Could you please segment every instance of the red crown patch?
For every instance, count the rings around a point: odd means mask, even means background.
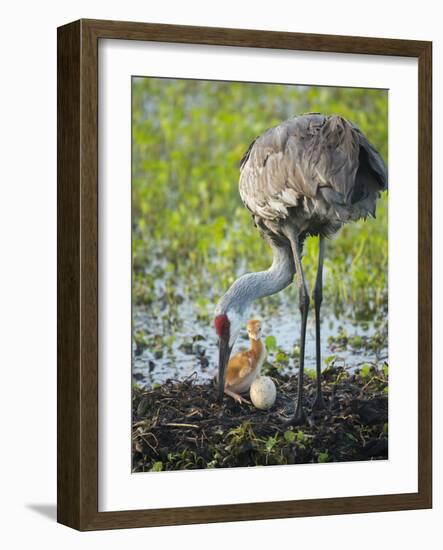
[[[226,314],[222,314],[217,316],[216,315],[214,322],[215,329],[217,333],[220,338],[229,336],[230,323],[228,318]]]

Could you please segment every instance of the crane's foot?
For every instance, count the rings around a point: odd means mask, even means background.
[[[324,399],[322,394],[321,393],[317,393],[317,395],[313,404],[313,411],[324,411],[327,407],[326,401]]]
[[[287,426],[298,426],[306,424],[306,422],[307,418],[303,409],[298,407],[297,408],[295,415],[286,421],[285,421],[284,425]]]
[[[240,404],[244,403],[249,405],[252,404],[248,400],[244,398],[240,395],[227,389],[225,389],[225,394],[233,398],[235,402],[236,402]]]
[[[249,405],[251,405],[251,402],[248,400],[239,395],[235,398],[235,401],[241,404],[242,403]]]

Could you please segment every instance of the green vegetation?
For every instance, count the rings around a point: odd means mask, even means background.
[[[271,260],[270,251],[253,226],[251,219],[238,194],[239,161],[251,141],[263,131],[289,117],[306,112],[336,113],[350,119],[361,128],[386,159],[387,155],[387,91],[162,79],[133,78],[133,294],[135,306],[142,306],[155,316],[161,311],[169,331],[180,322],[178,307],[185,301],[191,310],[189,314],[197,321],[207,324],[215,303],[237,276],[245,272],[267,268]],[[336,315],[345,314],[359,321],[385,316],[387,308],[387,199],[384,195],[379,204],[376,221],[371,219],[346,226],[335,239],[328,242],[325,276],[325,302],[333,306]],[[317,239],[308,239],[304,262],[309,280],[314,281],[317,253]],[[281,294],[262,301],[269,312],[278,307],[282,299]],[[285,291],[296,301],[296,290],[291,288]],[[142,347],[147,343],[140,334],[137,345]]]

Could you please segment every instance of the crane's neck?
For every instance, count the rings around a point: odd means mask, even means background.
[[[273,251],[273,260],[272,264],[268,270],[254,273],[245,274],[235,281],[226,293],[221,299],[216,309],[216,315],[224,313],[227,313],[231,324],[231,344],[235,340],[241,327],[245,322],[252,302],[256,299],[274,294],[284,289],[292,282],[295,271],[294,262],[290,248],[283,245],[281,246],[271,242],[271,247]]]
[[[263,363],[265,358],[266,358],[266,348],[262,341],[259,339],[250,338],[250,341],[251,351],[256,361],[262,364]]]

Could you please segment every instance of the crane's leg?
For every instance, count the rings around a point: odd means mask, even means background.
[[[302,265],[302,244],[299,238],[288,234],[294,257],[296,272],[296,280],[299,292],[299,307],[301,315],[300,355],[298,387],[298,397],[295,415],[288,423],[293,425],[304,423],[306,419],[303,407],[303,400],[304,394],[303,390],[304,372],[305,349],[306,331],[307,322],[310,300]]]
[[[316,343],[316,375],[317,393],[314,405],[314,409],[320,410],[325,408],[325,402],[323,398],[321,384],[321,342],[320,311],[323,295],[323,267],[325,248],[325,240],[323,236],[319,236],[319,246],[318,267],[313,295],[315,311]]]

